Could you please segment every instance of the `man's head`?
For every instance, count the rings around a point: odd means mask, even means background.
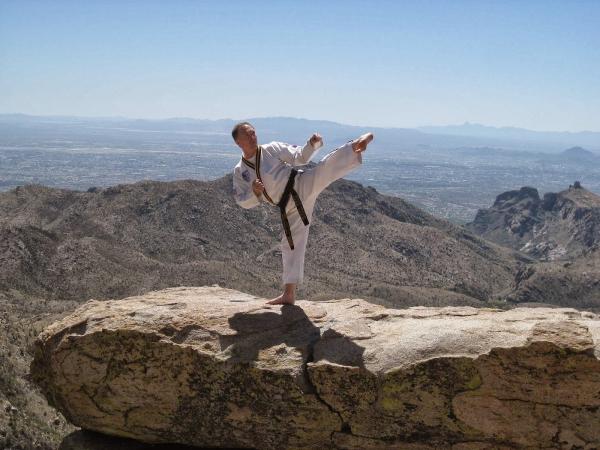
[[[243,150],[245,154],[252,155],[256,149],[257,145],[257,139],[254,127],[248,122],[241,122],[236,124],[232,130],[232,136],[237,145]]]

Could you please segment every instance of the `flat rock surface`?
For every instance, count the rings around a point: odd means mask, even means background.
[[[207,447],[284,448],[451,448],[457,450],[484,448],[593,448],[600,445],[600,368],[599,355],[600,321],[598,315],[566,308],[518,308],[508,311],[462,307],[390,309],[358,299],[343,299],[320,302],[297,301],[295,305],[265,305],[265,299],[214,286],[172,288],[122,300],[88,301],[66,317],[45,329],[36,339],[32,376],[52,405],[59,409],[72,423],[82,428],[150,443],[175,443]]]

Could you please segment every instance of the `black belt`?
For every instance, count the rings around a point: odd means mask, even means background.
[[[293,250],[294,246],[287,214],[285,209],[289,201],[290,196],[292,197],[298,212],[305,226],[309,225],[309,222],[298,193],[294,189],[294,180],[298,171],[292,168],[290,176],[280,200],[277,205],[280,208],[281,218],[284,230],[286,236],[291,250]]]
[[[262,183],[262,179],[260,173],[260,168],[261,156],[262,148],[258,145],[256,153],[256,164],[252,163],[243,157],[242,156],[242,161],[249,167],[254,170],[255,170],[257,179]],[[264,196],[270,203],[274,204],[273,199],[272,201],[271,197],[267,194],[266,189],[262,191]]]
[[[294,189],[294,180],[298,172],[296,169],[292,168],[284,191],[277,205],[280,209],[282,224],[290,247],[293,251],[294,246],[289,223],[285,209],[289,201],[290,195],[293,199],[297,210],[305,226],[309,225],[309,222],[298,193]],[[243,162],[252,169],[255,170],[257,179],[262,182],[260,171],[261,152],[262,148],[258,146],[256,154],[256,164],[254,164],[242,157]],[[265,197],[270,203],[275,204],[265,189],[263,193]]]

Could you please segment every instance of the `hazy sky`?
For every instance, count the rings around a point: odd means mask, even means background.
[[[0,0],[0,113],[145,117],[243,118],[261,116],[288,116],[332,120],[349,124],[408,127],[476,122],[497,126],[517,126],[539,130],[600,131],[600,0],[528,1],[320,1],[125,1]]]

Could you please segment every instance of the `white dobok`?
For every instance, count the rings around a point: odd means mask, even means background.
[[[277,205],[281,198],[294,167],[306,165],[317,150],[308,142],[302,147],[279,142],[274,142],[260,145],[255,156],[247,160],[241,159],[235,167],[233,173],[234,196],[237,203],[244,208],[253,208],[269,198]],[[332,182],[344,176],[362,164],[362,153],[356,152],[352,149],[352,140],[328,154],[314,166],[299,170],[294,180],[293,187],[300,199],[308,221],[312,221],[312,213],[317,196]],[[294,200],[290,197],[285,209],[293,241],[293,250],[285,234],[281,237],[281,246],[283,265],[283,284],[303,282],[305,252],[310,225],[305,225],[299,213]],[[258,196],[253,193],[252,184],[257,177],[256,165],[266,193]]]

